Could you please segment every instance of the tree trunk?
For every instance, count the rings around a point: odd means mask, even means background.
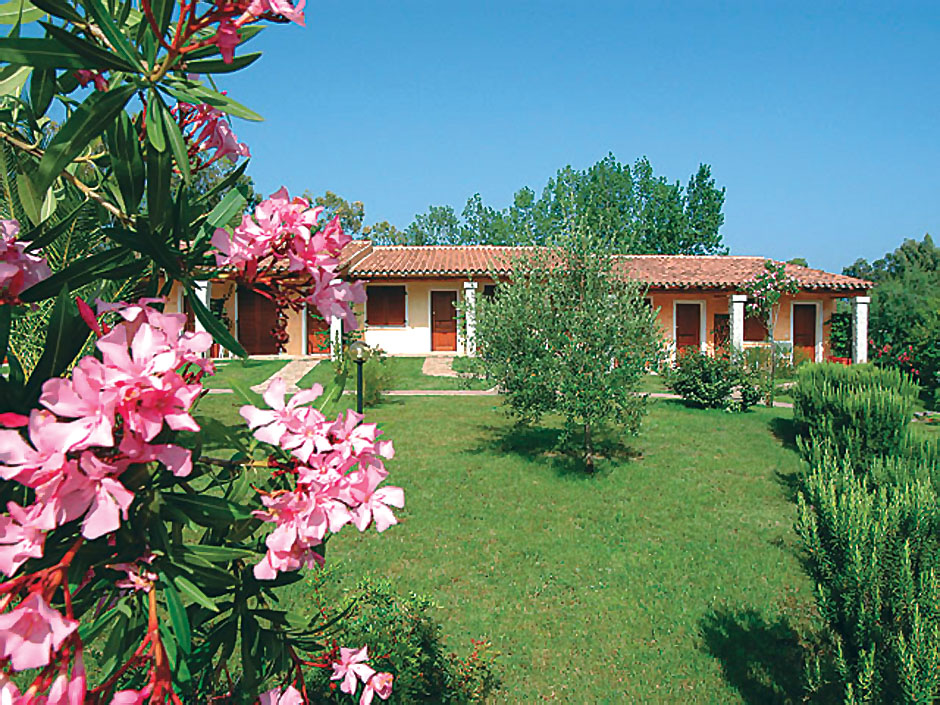
[[[588,473],[593,473],[594,469],[593,448],[592,444],[591,429],[589,424],[585,423],[584,426],[584,441],[585,457],[584,455],[585,468]]]

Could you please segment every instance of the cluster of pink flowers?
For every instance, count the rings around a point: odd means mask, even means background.
[[[370,705],[375,694],[383,700],[387,700],[392,693],[393,677],[390,673],[376,671],[365,663],[369,659],[367,646],[357,650],[344,648],[340,649],[340,660],[332,664],[333,672],[331,680],[342,680],[340,688],[342,692],[354,695],[360,680],[365,686],[358,705]]]
[[[200,430],[189,411],[203,388],[199,379],[213,368],[202,356],[212,342],[208,333],[184,333],[185,314],[164,314],[149,305],[159,300],[145,299],[134,305],[98,303],[98,315],[116,311],[118,323],[109,329],[82,303],[82,315],[100,337],[96,343],[101,358],[82,357],[69,378],[49,379],[43,386],[39,404],[46,408],[33,410],[29,417],[3,416],[7,426],[27,426],[28,441],[15,429],[0,430],[0,477],[31,488],[35,502],[25,507],[9,502],[6,515],[0,515],[0,571],[12,577],[28,559],[42,557],[47,533],[68,522],[80,519],[82,537],[93,540],[117,530],[126,516],[135,495],[121,482],[121,475],[133,464],[158,461],[176,476],[188,475],[192,467],[190,452],[180,446],[152,442],[165,426],[175,430]],[[46,666],[78,625],[49,606],[41,579],[30,584],[28,595],[10,611],[0,615],[0,659],[9,659],[13,670]],[[135,567],[127,580],[142,583],[153,575]],[[3,585],[8,591],[30,583],[15,580]],[[9,604],[12,593],[7,592],[4,604]]]
[[[215,3],[218,10],[213,20],[218,22],[217,32],[213,41],[218,47],[224,61],[230,64],[234,57],[234,50],[241,40],[239,28],[259,18],[285,19],[304,27],[305,20],[303,11],[306,0],[299,0],[296,5],[286,0],[252,0],[248,3],[243,0],[228,0],[230,1]]]
[[[96,90],[102,92],[107,91],[109,87],[108,79],[99,71],[95,71],[84,69],[80,69],[73,72],[80,86],[84,87],[92,82]]]
[[[259,204],[252,215],[246,215],[232,233],[220,228],[213,234],[212,243],[217,249],[216,264],[235,268],[243,280],[250,282],[264,281],[273,291],[274,296],[290,303],[305,302],[314,306],[325,319],[342,318],[346,329],[353,330],[357,324],[351,305],[365,301],[364,290],[360,282],[344,282],[338,279],[339,253],[352,238],[343,231],[337,216],[324,224],[317,222],[323,207],[314,207],[304,198],[290,198],[286,189],[283,188]],[[306,278],[301,283],[284,281],[277,273],[283,274],[285,262],[287,272],[304,274]]]
[[[320,385],[298,393],[285,403],[286,384],[277,378],[263,396],[270,410],[247,405],[239,410],[258,440],[282,448],[290,453],[294,460],[283,468],[296,479],[294,489],[262,494],[265,510],[255,511],[255,516],[277,526],[266,538],[267,551],[263,560],[254,567],[254,574],[259,579],[274,579],[278,572],[292,571],[322,563],[322,556],[313,549],[322,544],[328,532],[334,533],[351,522],[362,532],[373,522],[379,532],[398,522],[389,506],[400,507],[404,505],[403,491],[397,487],[377,487],[388,475],[381,458],[392,458],[394,451],[391,442],[377,440],[380,433],[375,424],[363,424],[361,416],[351,411],[330,421],[318,410],[307,405],[323,393]]]
[[[16,241],[21,227],[17,220],[0,220],[0,303],[17,303],[19,295],[25,290],[52,275],[45,258],[26,253],[27,243]]]
[[[213,156],[197,166],[203,168],[220,159],[227,158],[233,163],[241,157],[250,158],[250,150],[246,144],[239,142],[226,117],[222,112],[204,103],[195,105],[179,101],[171,110],[178,122],[188,145],[190,160],[199,152],[215,150]]]

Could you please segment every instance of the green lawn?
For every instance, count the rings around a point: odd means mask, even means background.
[[[796,697],[801,667],[796,638],[813,598],[796,556],[791,486],[799,462],[792,444],[790,410],[760,408],[743,415],[685,408],[680,402],[657,400],[632,451],[600,465],[597,476],[587,477],[563,457],[549,452],[554,430],[516,430],[492,397],[390,399],[369,413],[397,446],[389,482],[404,487],[407,505],[400,524],[381,535],[345,529],[330,542],[329,559],[350,588],[361,574],[390,577],[401,591],[429,594],[437,601],[449,647],[466,652],[470,638],[489,638],[500,653],[501,702],[730,702],[775,703]],[[237,419],[231,398],[209,397],[200,401],[200,411],[227,423]],[[311,602],[304,594],[296,594],[299,607]]]
[[[446,390],[469,389],[488,389],[494,385],[483,380],[433,376],[424,375],[421,370],[425,358],[387,357],[385,363],[391,375],[391,383],[388,389],[403,390]],[[330,361],[323,360],[298,382],[299,387],[308,387],[317,382],[325,385],[332,381],[334,376],[333,366]],[[354,389],[355,381],[353,375],[355,371],[353,368],[350,379],[352,384],[347,385],[347,389]]]
[[[246,360],[221,361],[216,362],[217,370],[216,374],[206,379],[204,386],[209,389],[230,388],[233,382],[238,383],[245,388],[261,383],[286,365],[287,360],[261,360],[250,359]]]

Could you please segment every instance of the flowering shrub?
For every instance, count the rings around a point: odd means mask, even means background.
[[[0,567],[7,579],[0,584],[0,704],[252,703],[294,705],[317,699],[307,686],[311,669],[325,669],[363,704],[391,696],[394,676],[373,667],[367,644],[339,645],[324,637],[325,626],[279,608],[278,590],[299,579],[297,571],[322,565],[328,538],[345,526],[388,530],[404,500],[402,489],[382,485],[393,449],[376,428],[352,412],[330,418],[312,405],[323,391],[320,387],[285,400],[284,384],[274,384],[265,396],[268,409],[246,404],[241,411],[247,425],[225,439],[237,452],[229,459],[203,455],[204,433],[194,411],[214,367],[205,354],[215,344],[245,354],[226,326],[193,294],[199,282],[224,270],[285,308],[308,303],[324,317],[337,316],[353,329],[352,303],[362,299],[361,286],[336,280],[339,251],[349,239],[337,221],[321,222],[320,210],[279,190],[230,232],[225,226],[245,210],[245,192],[236,185],[251,153],[231,129],[230,118],[261,119],[199,76],[240,70],[259,55],[236,56],[236,47],[259,31],[261,20],[304,24],[303,0],[236,0],[224,3],[70,0],[23,3],[22,23],[49,20],[0,40],[0,61],[24,69],[30,84],[8,82],[0,99],[0,139],[19,194],[0,216],[0,359],[9,363],[0,383]],[[24,307],[38,303],[48,312],[44,353],[26,367],[8,341]],[[76,229],[90,242],[87,253],[51,270],[42,252]],[[178,284],[205,332],[186,332],[186,315],[163,312],[165,296]],[[231,171],[207,193],[196,193],[193,174],[228,162]],[[101,301],[102,282],[119,282],[129,301]],[[49,111],[65,119],[50,131]]]

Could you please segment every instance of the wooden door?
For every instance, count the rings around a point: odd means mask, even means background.
[[[307,355],[324,354],[329,353],[330,349],[330,323],[311,307],[308,311],[307,318]]]
[[[701,350],[701,306],[696,303],[677,303],[675,308],[676,320],[675,325],[676,347],[679,354],[690,348]]]
[[[240,287],[237,294],[238,328],[238,339],[249,354],[276,354],[278,350],[277,343],[273,335],[272,330],[277,321],[277,311],[273,301],[249,289]]]
[[[793,304],[793,335],[794,363],[806,361],[815,361],[816,357],[817,331],[817,308],[815,304]]]
[[[184,328],[185,331],[190,332],[195,332],[195,316],[189,297],[184,294],[181,298],[182,302],[182,311],[186,316],[186,322]]]
[[[432,351],[456,351],[457,336],[456,305],[457,291],[431,291],[431,332],[432,336],[431,347]]]

